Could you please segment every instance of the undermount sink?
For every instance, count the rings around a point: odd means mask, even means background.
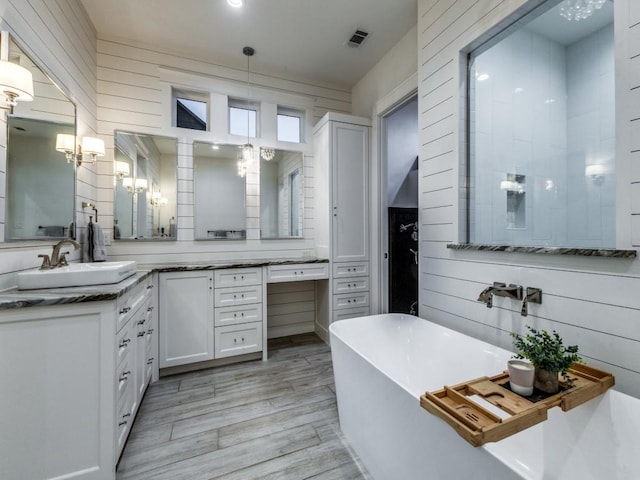
[[[116,261],[114,262],[84,263],[75,263],[62,267],[45,270],[34,270],[18,273],[18,289],[22,290],[29,289],[56,288],[78,286],[85,286],[117,283],[135,274],[137,270],[136,261]]]

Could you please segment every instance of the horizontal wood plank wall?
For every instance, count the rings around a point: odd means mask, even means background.
[[[291,282],[268,284],[267,291],[268,338],[275,338],[314,331],[315,311],[315,281],[303,281],[301,282]]]
[[[464,220],[464,206],[459,193],[464,168],[460,158],[465,152],[464,116],[464,49],[488,31],[528,4],[525,0],[419,0],[418,39],[419,62],[420,194],[421,249],[420,268],[420,316],[508,349],[513,349],[509,331],[523,332],[525,324],[559,332],[569,344],[578,344],[585,361],[615,373],[618,389],[638,397],[640,393],[640,261],[582,257],[567,258],[539,255],[454,251],[446,248],[446,244],[466,241],[459,226]],[[625,249],[640,244],[640,197],[632,202],[631,193],[640,183],[640,8],[635,0],[616,0],[617,74],[617,105],[627,105],[617,110],[618,138],[618,174],[623,177],[618,200],[618,246]],[[497,297],[491,310],[476,300],[480,292],[494,281],[498,281],[542,288],[543,305],[530,305],[528,317],[520,316],[520,303]]]
[[[242,241],[198,241],[194,239],[194,203],[192,142],[244,143],[225,132],[226,112],[212,111],[211,131],[201,132],[171,127],[171,87],[213,93],[211,104],[218,108],[227,101],[225,95],[246,96],[247,72],[243,57],[236,66],[223,64],[210,59],[200,59],[139,44],[133,45],[112,39],[98,39],[98,130],[107,147],[107,153],[98,165],[98,207],[101,212],[101,222],[109,228],[113,223],[113,137],[115,129],[178,138],[178,193],[177,242],[113,242],[108,249],[110,260],[129,258],[145,264],[164,262],[193,262],[234,259],[297,257],[314,254],[314,177],[311,127],[327,111],[349,112],[351,108],[351,93],[332,86],[291,79],[252,70],[251,77],[252,99],[263,101],[263,109],[275,114],[277,104],[306,109],[306,143],[299,147],[304,151],[304,240],[260,240],[259,178],[257,172],[249,171],[247,175],[247,239]],[[295,150],[297,146],[289,144],[278,147]],[[269,143],[276,142],[273,138],[257,140]],[[275,138],[275,128],[269,128],[270,134]]]
[[[76,105],[79,136],[95,135],[96,123],[96,43],[96,32],[79,0],[0,0],[0,26],[2,30],[7,30],[20,46],[69,96]],[[41,261],[36,255],[50,252],[53,242],[23,242],[1,243],[4,236],[4,227],[6,167],[6,128],[5,113],[0,113],[0,229],[0,290],[15,285],[15,272],[39,266]],[[82,166],[78,171],[76,207],[79,234],[82,235],[84,223],[81,201],[96,201],[96,182],[95,167]],[[68,257],[73,260],[80,257],[77,251]]]

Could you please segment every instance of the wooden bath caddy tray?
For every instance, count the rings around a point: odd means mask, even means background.
[[[420,405],[431,413],[440,417],[455,429],[457,433],[474,446],[479,446],[485,443],[498,441],[541,422],[547,420],[547,410],[558,405],[563,411],[567,411],[603,393],[615,383],[613,375],[586,365],[576,363],[567,371],[574,384],[571,388],[561,380],[560,385],[562,390],[558,393],[541,399],[520,396],[508,388],[509,375],[506,371],[492,377],[482,377],[432,392],[427,392],[420,397]],[[505,414],[499,415],[480,405],[484,401],[498,408]],[[481,399],[477,402],[470,397],[475,395]]]

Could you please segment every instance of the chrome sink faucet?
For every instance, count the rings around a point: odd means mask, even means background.
[[[68,265],[68,263],[65,257],[69,252],[60,252],[63,245],[68,244],[73,245],[75,250],[77,250],[81,247],[79,243],[71,239],[63,239],[58,242],[53,246],[53,250],[50,258],[45,254],[41,254],[37,256],[44,259],[40,268],[42,270],[51,269]]]

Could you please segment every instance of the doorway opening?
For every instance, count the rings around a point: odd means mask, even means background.
[[[382,149],[382,188],[384,200],[381,223],[384,227],[382,242],[386,260],[383,273],[383,296],[386,296],[386,311],[391,312],[418,315],[419,249],[418,179],[418,98],[415,94],[398,104],[382,117],[381,141]]]

